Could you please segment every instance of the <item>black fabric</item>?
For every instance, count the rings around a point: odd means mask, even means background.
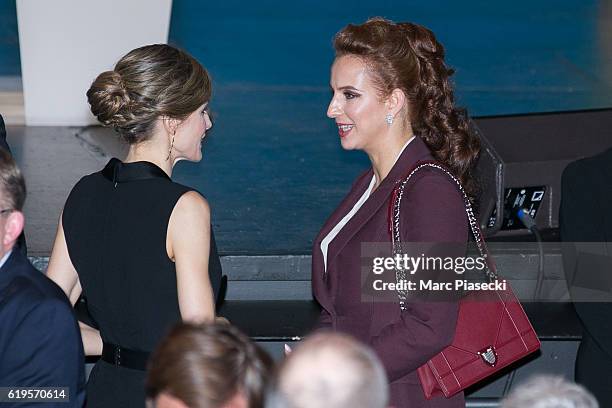
[[[150,353],[127,349],[117,345],[108,343],[104,343],[101,358],[104,361],[112,365],[119,366],[132,369],[145,371]]]
[[[603,293],[612,293],[609,276],[611,272],[609,266],[612,255],[612,215],[609,211],[612,207],[612,149],[596,156],[570,163],[565,170],[562,177],[562,196],[560,210],[560,227],[561,237],[564,242],[563,260],[566,277],[575,302],[574,306],[583,326],[583,338],[578,352],[576,364],[576,381],[594,393],[602,407],[612,406],[612,331],[610,327],[610,319],[612,315],[612,301],[590,302],[580,302],[575,300],[586,300],[584,295],[579,299],[573,293],[581,288],[594,286]],[[580,248],[589,248],[585,252]]]
[[[178,302],[175,265],[167,256],[166,245],[167,228],[170,216],[178,199],[192,189],[171,181],[161,169],[149,162],[124,163],[113,158],[102,171],[82,178],[72,190],[64,208],[63,226],[70,257],[77,271],[90,315],[97,324],[104,342],[114,344],[124,348],[147,353],[152,351],[171,326],[181,320]],[[93,369],[88,382],[88,407],[144,407],[144,371],[115,366],[100,360]],[[211,233],[211,252],[209,264],[210,279],[216,296],[221,278],[220,264],[213,237]]]

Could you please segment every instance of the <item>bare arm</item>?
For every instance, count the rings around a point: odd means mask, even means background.
[[[98,356],[102,354],[103,343],[99,331],[84,323],[79,321],[79,326],[84,349],[85,356]]]
[[[167,243],[168,256],[175,261],[179,306],[181,314],[183,320],[197,322],[211,321],[215,319],[214,298],[210,281],[208,267],[210,252],[210,209],[206,200],[194,190],[183,195],[176,204],[169,221]]]
[[[62,223],[62,217],[60,216],[56,237],[46,274],[51,279],[61,288],[69,299],[71,304],[74,305],[81,294],[82,290],[78,276],[69,256]],[[86,355],[100,355],[102,351],[102,340],[99,331],[79,321],[84,350]]]
[[[70,259],[63,229],[62,220],[62,216],[60,216],[59,223],[54,244],[46,273],[47,277],[54,281],[64,292],[69,299],[71,304],[74,305],[81,293],[81,288],[77,273]]]

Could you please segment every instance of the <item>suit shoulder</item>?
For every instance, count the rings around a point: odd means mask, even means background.
[[[413,176],[406,186],[407,189],[415,194],[423,193],[428,195],[429,198],[436,197],[444,197],[453,201],[458,200],[463,203],[463,197],[456,183],[447,175],[436,169],[430,168],[424,168],[413,175]]]
[[[564,169],[562,173],[562,180],[570,181],[579,178],[584,178],[589,168],[588,162],[589,158],[586,159],[582,159],[575,161],[569,163]]]
[[[52,305],[52,306],[71,309],[70,303],[61,288],[41,272],[31,266],[27,267],[21,269],[20,273],[12,279],[7,288],[7,296],[16,302],[21,303],[24,307],[29,304],[33,305],[42,304]]]
[[[612,149],[608,149],[608,150],[593,156],[583,158],[572,162],[567,165],[563,173],[569,176],[579,175],[582,176],[594,174],[598,174],[607,169],[612,170]]]
[[[571,187],[575,189],[590,189],[605,185],[609,176],[612,176],[612,149],[594,156],[581,159],[569,163],[562,172],[561,180],[563,189],[567,189]]]

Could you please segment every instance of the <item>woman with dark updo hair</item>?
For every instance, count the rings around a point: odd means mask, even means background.
[[[313,293],[322,308],[319,326],[348,333],[372,347],[383,362],[390,382],[391,405],[398,407],[464,407],[463,393],[448,399],[441,397],[426,401],[416,370],[452,342],[458,314],[458,303],[452,299],[408,302],[402,312],[393,291],[394,301],[380,301],[362,290],[362,243],[390,242],[389,207],[395,185],[419,162],[435,160],[445,166],[462,182],[468,194],[473,195],[476,187],[470,173],[479,153],[479,140],[469,132],[466,112],[454,106],[453,93],[449,78],[453,72],[444,62],[444,49],[430,30],[412,23],[396,23],[375,17],[360,25],[348,25],[336,35],[334,42],[336,57],[331,69],[332,98],[326,114],[336,122],[342,148],[363,150],[373,165],[355,181],[349,193],[325,223],[314,242],[312,268]],[[468,240],[468,223],[463,198],[455,184],[439,170],[424,169],[417,172],[406,186],[401,201],[400,231],[403,242],[434,243],[451,243],[462,252]],[[391,271],[390,280],[395,283],[395,271]]]
[[[211,83],[207,71],[187,53],[167,45],[158,44],[137,48],[121,58],[112,71],[103,72],[95,79],[87,93],[91,110],[103,125],[113,128],[130,145],[127,156],[123,162],[113,157],[101,171],[83,177],[72,190],[63,209],[47,273],[64,291],[73,304],[83,294],[96,329],[81,322],[81,332],[86,355],[102,355],[90,374],[87,389],[87,407],[145,407],[144,384],[146,365],[149,354],[168,330],[179,321],[206,322],[215,320],[215,296],[220,285],[221,271],[211,227],[209,204],[197,191],[171,181],[173,167],[180,160],[198,161],[202,158],[201,143],[212,124],[207,110],[211,95]]]

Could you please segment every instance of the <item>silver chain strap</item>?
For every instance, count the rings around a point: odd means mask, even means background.
[[[453,174],[440,164],[433,162],[423,162],[418,165],[395,187],[397,192],[393,205],[392,214],[392,247],[394,255],[401,254],[400,217],[400,206],[405,187],[413,175],[422,168],[428,167],[438,169],[447,175],[456,185],[462,194],[470,228],[475,240],[480,256],[484,258],[486,262],[486,267],[485,274],[491,282],[497,278],[497,274],[494,266],[491,262],[486,245],[483,239],[482,234],[474,213],[472,206],[464,189],[460,182]],[[398,289],[398,294],[401,311],[406,309],[405,303],[407,298],[407,292]],[[400,288],[400,283],[406,279],[406,272],[402,269],[396,268],[396,280]]]

